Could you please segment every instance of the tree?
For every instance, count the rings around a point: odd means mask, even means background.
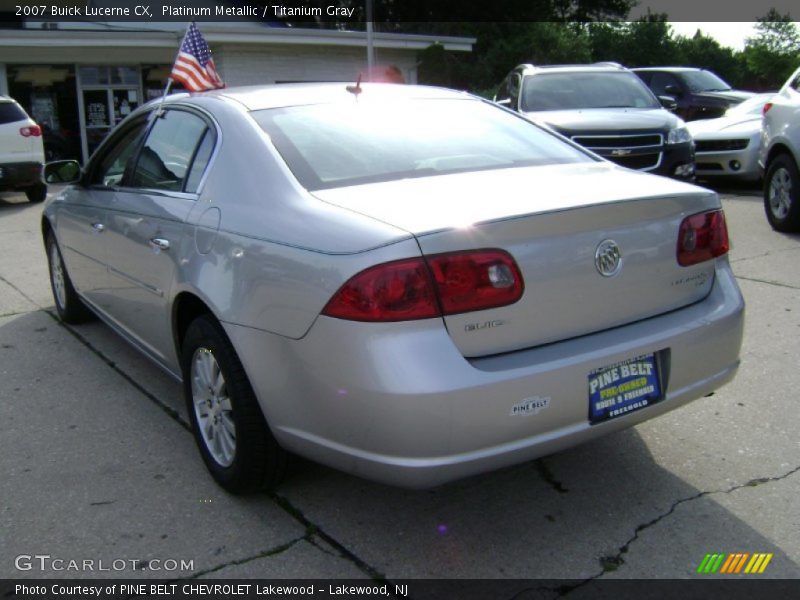
[[[672,36],[671,27],[667,21],[667,15],[660,13],[649,13],[636,21],[627,23],[593,23],[589,25],[589,32],[593,61],[611,61],[618,62],[628,67],[677,64],[681,61],[676,55],[676,46]]]
[[[692,38],[679,36],[675,39],[677,55],[681,57],[681,65],[707,69],[712,71],[720,76],[735,88],[747,85],[748,81],[748,73],[746,64],[740,52],[735,51],[729,47],[724,47],[715,39],[702,33],[699,29]]]
[[[744,54],[747,66],[757,79],[759,84],[765,88],[779,88],[800,63],[800,33],[788,14],[782,15],[773,8],[763,17],[758,19],[755,36],[747,39]]]

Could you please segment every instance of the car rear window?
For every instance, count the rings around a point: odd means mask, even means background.
[[[12,102],[0,102],[0,125],[20,121],[25,120],[29,117],[20,106]]]
[[[542,73],[524,78],[520,109],[524,111],[543,111],[610,108],[634,108],[655,109],[660,108],[660,104],[642,81],[635,75],[629,72],[575,72]]]
[[[353,102],[302,106],[256,111],[251,114],[271,138],[277,149],[301,184],[311,190],[467,171],[592,161],[588,155],[532,123],[488,103],[472,99],[417,99],[401,102],[387,103],[353,98]]]

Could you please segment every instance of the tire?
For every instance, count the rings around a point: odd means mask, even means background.
[[[186,405],[195,439],[204,462],[215,481],[226,490],[236,495],[276,485],[285,473],[287,455],[272,435],[241,363],[225,332],[216,320],[207,315],[199,317],[190,324],[182,346],[181,357]]]
[[[25,193],[29,202],[34,203],[39,203],[45,200],[47,195],[47,188],[45,184],[37,184],[25,189]]]
[[[47,255],[51,287],[56,309],[60,319],[66,323],[75,324],[89,320],[94,316],[82,301],[76,292],[71,282],[59,248],[53,233],[48,232],[45,244]]]
[[[800,177],[797,166],[791,156],[787,154],[781,154],[770,163],[764,179],[764,205],[767,218],[770,224],[776,231],[785,232],[795,232],[800,231]]]

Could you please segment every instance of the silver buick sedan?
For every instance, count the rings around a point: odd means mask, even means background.
[[[532,459],[644,421],[711,393],[733,378],[738,366],[745,306],[727,259],[729,241],[719,197],[706,189],[617,166],[503,108],[464,93],[416,86],[320,84],[241,88],[174,97],[136,110],[107,138],[82,171],[72,162],[51,163],[45,171],[48,182],[72,183],[45,204],[42,225],[57,312],[69,324],[96,315],[183,384],[188,411],[201,456],[215,480],[227,490],[241,492],[277,482],[289,451],[359,476],[408,487],[425,487]]]

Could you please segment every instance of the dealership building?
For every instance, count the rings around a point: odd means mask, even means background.
[[[121,23],[39,22],[23,21],[0,27],[0,94],[14,97],[43,128],[48,159],[71,158],[85,161],[112,127],[139,105],[162,94],[185,29],[186,23]],[[353,82],[367,67],[367,36],[365,32],[277,27],[255,22],[228,23],[200,23],[199,27],[210,45],[218,71],[228,86],[277,83],[334,81]],[[470,52],[475,39],[459,37],[386,33],[374,33],[373,45],[376,64],[397,67],[407,83],[417,83],[418,53],[433,44],[440,44],[449,52]]]

